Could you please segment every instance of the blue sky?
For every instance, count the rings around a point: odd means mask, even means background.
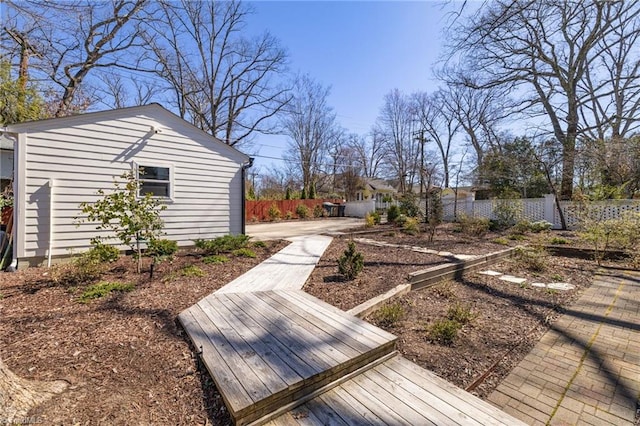
[[[438,84],[432,76],[432,69],[441,53],[442,29],[449,23],[447,12],[460,4],[451,4],[444,10],[442,2],[422,1],[322,1],[257,1],[249,3],[256,11],[248,20],[247,30],[258,33],[267,30],[278,39],[288,51],[291,69],[295,72],[306,73],[324,85],[331,86],[330,104],[335,110],[339,123],[351,132],[365,134],[371,129],[382,105],[384,95],[396,87],[406,93],[420,90],[429,92],[436,89]],[[257,136],[258,155],[280,157],[282,150],[287,142],[285,137]],[[282,162],[256,157],[256,166],[265,168],[272,164],[280,166]]]

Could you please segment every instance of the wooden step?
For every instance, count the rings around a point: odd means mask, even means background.
[[[252,293],[214,293],[180,314],[179,319],[196,347],[201,353],[201,357],[223,398],[235,423],[244,424],[253,421],[289,404],[394,351],[396,337],[374,326],[348,314],[301,291],[265,291]]]
[[[268,426],[323,425],[450,425],[494,425],[525,426],[522,422],[505,413],[488,403],[443,380],[434,374],[399,356],[396,356],[382,362],[291,410],[266,421]]]

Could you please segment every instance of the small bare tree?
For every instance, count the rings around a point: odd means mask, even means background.
[[[255,38],[247,38],[242,35],[250,9],[238,1],[202,1],[186,0],[176,1],[162,0],[157,3],[158,9],[146,25],[145,39],[153,57],[154,72],[165,81],[173,94],[172,99],[180,115],[205,131],[232,145],[244,142],[256,132],[269,133],[275,131],[275,118],[291,99],[288,88],[275,83],[274,78],[286,71],[287,55],[275,37],[268,33]]]
[[[308,76],[304,75],[298,78],[294,86],[294,96],[282,119],[282,126],[290,141],[287,156],[298,169],[302,178],[303,188],[306,194],[314,184],[322,165],[326,160],[329,149],[342,136],[342,129],[338,126],[333,108],[328,105],[329,87],[325,87]]]

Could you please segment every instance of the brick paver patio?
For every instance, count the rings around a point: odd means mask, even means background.
[[[640,271],[604,270],[596,278],[593,284],[580,298],[551,328],[534,348],[489,397],[490,402],[517,418],[531,425],[631,425],[638,424],[637,411],[640,407]]]

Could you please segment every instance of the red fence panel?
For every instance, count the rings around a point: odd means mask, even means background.
[[[299,218],[295,211],[299,205],[305,205],[309,210],[309,217],[313,217],[313,211],[316,206],[321,206],[325,202],[329,202],[337,204],[343,201],[339,199],[297,199],[293,200],[247,200],[245,207],[245,218],[247,222],[260,221],[270,221],[269,212],[270,208],[274,205],[280,212],[280,216],[283,220],[289,211],[293,218]]]

